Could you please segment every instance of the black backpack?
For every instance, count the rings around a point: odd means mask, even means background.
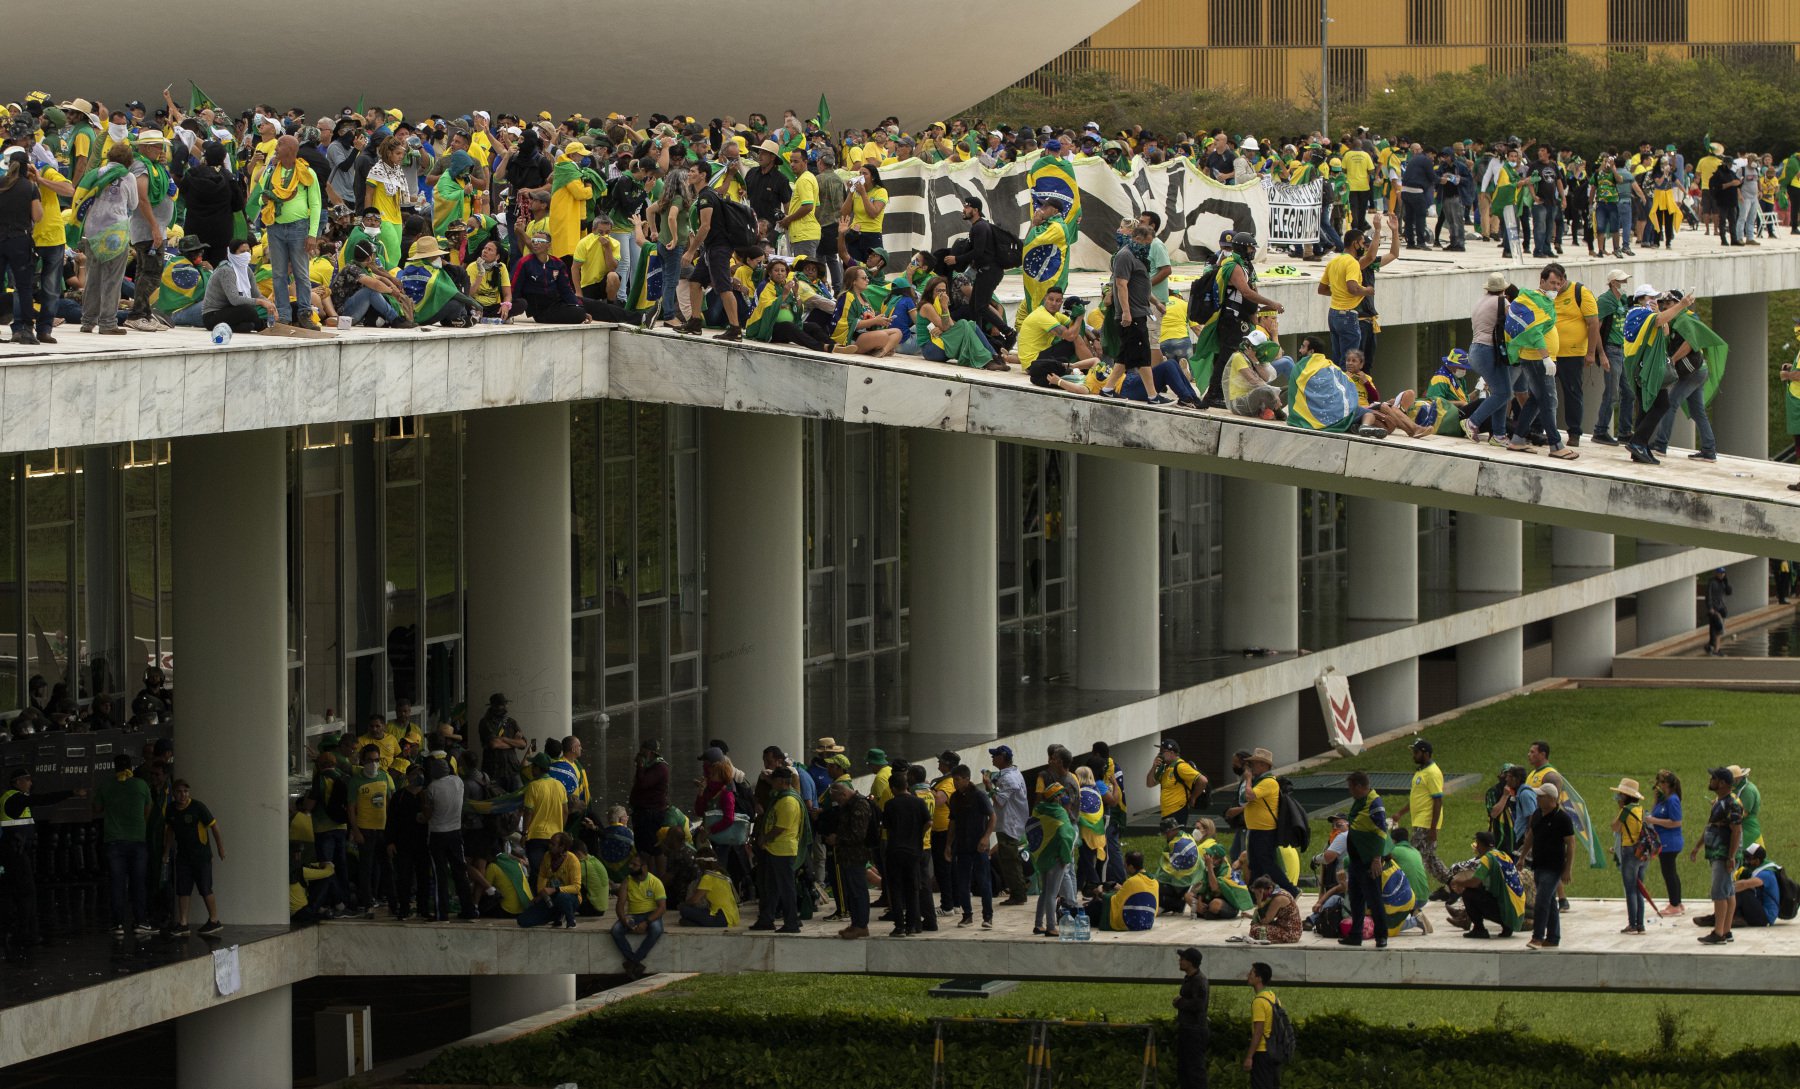
[[[1008,271],[1022,267],[1023,243],[1017,234],[995,223],[990,223],[992,238],[992,256],[995,266],[1003,271]]]
[[[715,207],[715,224],[719,227],[722,237],[733,249],[741,252],[759,249],[756,227],[756,215],[749,205],[720,196]]]
[[[1786,872],[1781,866],[1772,864],[1768,867],[1774,871],[1777,880],[1779,904],[1778,909],[1779,918],[1783,920],[1792,920],[1800,915],[1800,886]]]
[[[748,819],[752,828],[755,827],[759,812],[752,785],[746,780],[734,780],[732,787],[735,803],[736,815]]]
[[[1277,780],[1281,787],[1276,822],[1277,846],[1292,847],[1303,853],[1308,850],[1310,842],[1310,826],[1308,814],[1295,797],[1291,783],[1285,776]]]
[[[1204,268],[1190,290],[1188,320],[1193,323],[1204,326],[1218,310],[1220,301],[1218,289],[1216,264],[1211,264]]]
[[[1277,1000],[1272,999],[1272,1015],[1267,1040],[1267,1053],[1270,1059],[1278,1065],[1285,1065],[1292,1060],[1297,1048],[1297,1036],[1294,1026],[1283,1005]]]
[[[864,844],[866,848],[872,851],[879,851],[881,845],[882,827],[881,814],[875,810],[873,800],[867,796],[857,795],[853,800],[852,805],[859,804],[867,808],[867,819]]]

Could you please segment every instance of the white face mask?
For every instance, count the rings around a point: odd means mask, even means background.
[[[123,124],[116,123],[108,125],[108,132],[110,137],[116,141],[125,139],[127,135],[127,127]]]

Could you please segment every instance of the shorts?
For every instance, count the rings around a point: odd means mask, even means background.
[[[1711,878],[1709,899],[1716,901],[1727,901],[1734,900],[1736,895],[1731,861],[1722,859],[1709,860]]]
[[[1701,198],[1701,211],[1702,215],[1709,215],[1716,214],[1717,210],[1717,204],[1713,192],[1709,189],[1702,191]]]
[[[701,259],[694,264],[689,276],[690,282],[719,291],[728,289],[732,282],[730,264],[733,253],[731,246],[708,246],[703,251]]]
[[[1190,336],[1181,338],[1162,341],[1159,346],[1160,353],[1164,359],[1177,360],[1186,360],[1191,359],[1193,350],[1193,340]]]
[[[1032,360],[1027,369],[1030,381],[1033,385],[1045,388],[1054,388],[1056,383],[1053,379],[1068,376],[1072,371],[1072,364],[1075,358],[1074,346],[1070,342],[1059,340]]]
[[[178,854],[175,858],[173,872],[177,896],[186,897],[197,891],[201,896],[209,896],[213,894],[212,861],[210,854],[203,860],[196,862],[188,859]]]
[[[813,239],[799,242],[789,242],[793,257],[817,257],[821,240]]]
[[[1148,331],[1144,320],[1135,318],[1130,326],[1120,326],[1121,343],[1116,360],[1120,365],[1131,367],[1146,367],[1150,365]]]

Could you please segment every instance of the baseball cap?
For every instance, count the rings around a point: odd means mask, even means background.
[[[1608,284],[1629,282],[1630,277],[1626,270],[1619,268],[1615,268],[1607,273],[1607,282]]]
[[[1647,283],[1641,283],[1632,291],[1632,298],[1653,297],[1658,293],[1653,286]]]
[[[1003,745],[988,749],[990,756],[995,756],[1004,755],[1009,759],[1013,757],[1013,752],[1010,746]]]
[[[1167,751],[1171,751],[1179,754],[1180,750],[1179,744],[1174,739],[1166,738],[1159,743],[1159,749]]]

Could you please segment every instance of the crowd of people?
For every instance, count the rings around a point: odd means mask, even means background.
[[[1676,407],[1694,416],[1703,461],[1716,450],[1704,408],[1723,365],[1722,340],[1695,333],[1691,302],[1614,270],[1604,290],[1574,282],[1555,260],[1566,241],[1595,255],[1674,245],[1684,224],[1727,245],[1755,245],[1785,209],[1790,231],[1800,234],[1800,156],[1731,152],[1710,138],[1693,164],[1673,145],[1584,153],[1513,139],[1460,141],[1436,150],[1358,130],[1267,142],[1248,136],[993,125],[959,119],[907,134],[892,117],[869,129],[830,130],[830,115],[732,118],[469,114],[410,119],[398,108],[346,108],[333,116],[261,105],[231,116],[194,88],[185,111],[165,89],[159,108],[32,93],[7,107],[0,159],[0,242],[17,343],[53,342],[62,322],[110,335],[185,326],[251,331],[270,324],[408,327],[498,321],[642,323],[841,353],[922,358],[1026,375],[1040,388],[1230,412],[1367,435],[1485,434],[1506,448],[1572,459],[1584,433],[1648,463],[1667,447]],[[1330,299],[1329,333],[1281,348],[1280,305],[1260,290],[1254,234],[1228,231],[1206,255],[1185,296],[1174,291],[1168,226],[1154,210],[1100,230],[1113,259],[1094,300],[1068,295],[1069,255],[1083,228],[1071,157],[1094,155],[1124,172],[1181,155],[1218,181],[1321,182],[1321,243],[1295,251],[1326,263],[1317,291]],[[1464,249],[1469,234],[1548,261],[1535,285],[1513,286],[1497,273],[1473,315],[1473,344],[1449,355],[1424,389],[1377,390],[1371,376],[1380,326],[1374,276],[1407,249]],[[991,222],[979,194],[963,201],[968,230],[949,247],[893,260],[884,244],[889,196],[881,171],[909,160],[1029,164],[1033,181],[1031,219],[1018,237]],[[1581,379],[1586,364],[1605,373],[1597,420],[1585,420]],[[994,293],[1019,268],[1025,301],[1009,313]],[[1800,369],[1779,372],[1799,436]]]

